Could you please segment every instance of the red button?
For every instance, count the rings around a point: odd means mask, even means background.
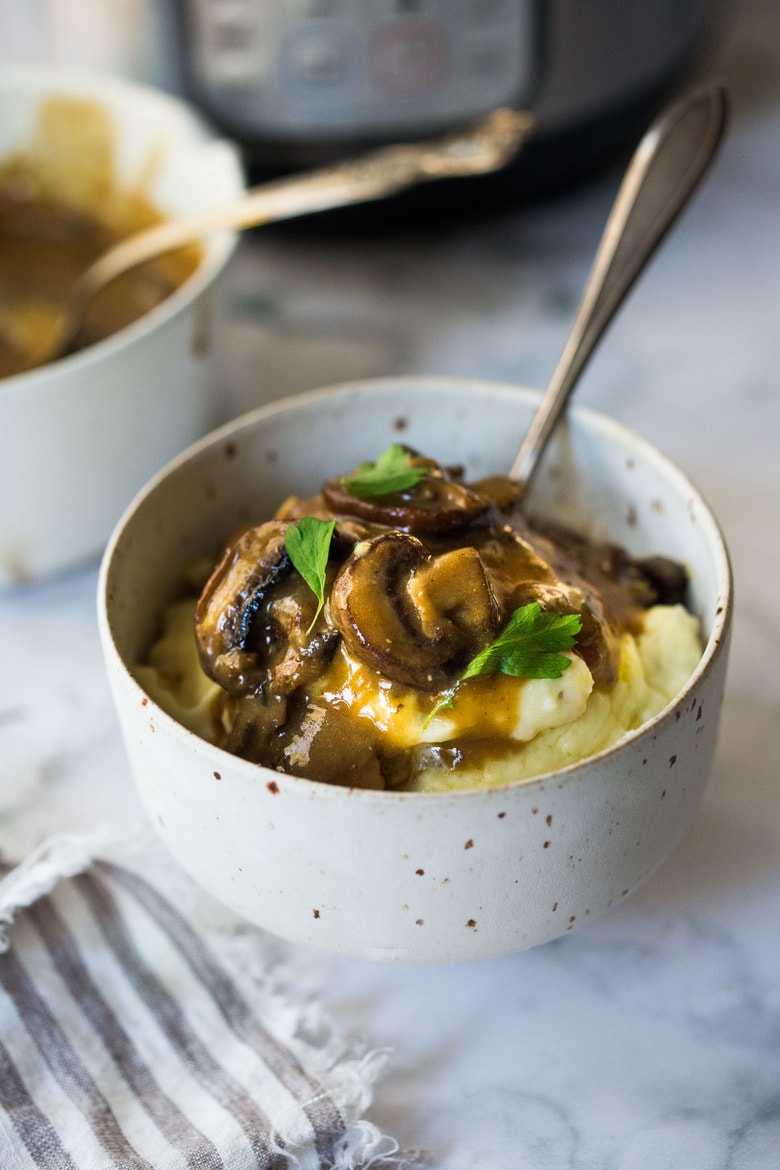
[[[441,26],[431,20],[388,25],[375,33],[370,46],[371,81],[377,90],[392,96],[401,96],[429,91],[439,84],[447,72],[448,56],[445,34]]]

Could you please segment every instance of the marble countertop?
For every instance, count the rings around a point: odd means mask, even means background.
[[[773,0],[745,0],[706,67],[730,82],[734,110],[729,137],[708,181],[618,317],[584,377],[577,398],[644,433],[688,472],[719,515],[732,555],[737,586],[735,630],[720,743],[708,792],[690,830],[667,864],[632,899],[604,919],[537,950],[472,965],[415,968],[365,964],[289,947],[284,958],[303,989],[313,989],[344,1028],[394,1051],[369,1116],[404,1146],[423,1146],[442,1170],[774,1170],[780,1162],[780,677],[779,539],[780,472],[780,11]],[[418,238],[343,239],[257,235],[242,242],[227,282],[227,319],[219,340],[223,415],[314,385],[385,373],[453,373],[542,386],[557,360],[619,177],[609,174],[554,201]],[[18,857],[50,833],[141,820],[103,671],[95,620],[96,566],[0,596],[0,849]]]

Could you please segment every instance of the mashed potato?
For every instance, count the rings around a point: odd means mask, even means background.
[[[610,691],[591,690],[580,714],[569,721],[538,720],[538,731],[514,750],[487,758],[471,769],[466,761],[450,768],[437,762],[425,767],[425,756],[409,787],[416,791],[439,791],[501,785],[521,779],[527,779],[577,762],[615,745],[624,735],[639,728],[672,701],[690,677],[702,655],[697,622],[683,606],[656,606],[647,611],[644,632],[637,637],[623,636],[618,680]],[[538,711],[552,680],[529,680],[521,688],[520,704]],[[489,685],[495,679],[474,680]]]
[[[594,687],[592,675],[581,658],[570,653],[571,665],[559,679],[520,679],[498,674],[469,679],[459,690],[457,715],[445,709],[430,717],[432,701],[412,689],[377,678],[341,648],[312,696],[316,708],[342,709],[380,729],[393,747],[411,751],[411,775],[403,787],[409,791],[443,791],[500,785],[559,769],[607,749],[660,712],[682,690],[702,655],[697,621],[682,605],[657,605],[646,610],[642,633],[622,637],[617,681],[607,690]],[[208,741],[223,746],[232,724],[232,703],[225,691],[206,676],[200,666],[194,632],[195,599],[185,599],[167,607],[163,634],[153,645],[147,664],[136,668],[136,679],[161,708],[187,728]]]

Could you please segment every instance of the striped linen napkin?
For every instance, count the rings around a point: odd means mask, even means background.
[[[298,1005],[247,975],[237,951],[199,928],[133,868],[97,860],[82,872],[36,882],[36,867],[0,870],[0,1151],[1,1170],[313,1170],[420,1166],[420,1154],[406,1154],[362,1117],[383,1057],[340,1040],[316,1005]],[[262,959],[261,935],[249,928],[250,941]]]

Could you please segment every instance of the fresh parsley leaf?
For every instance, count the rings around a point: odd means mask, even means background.
[[[495,640],[472,659],[461,676],[460,681],[479,675],[500,673],[521,678],[559,678],[571,661],[559,652],[573,647],[581,627],[580,614],[562,614],[542,610],[539,602],[532,602],[514,611],[507,625]]]
[[[429,473],[426,466],[412,466],[410,456],[400,444],[392,444],[373,462],[364,462],[353,475],[342,477],[342,485],[349,494],[365,498],[385,495],[405,490],[414,486]]]
[[[332,536],[336,520],[325,521],[311,516],[304,516],[297,522],[289,526],[285,534],[285,547],[292,563],[316,596],[318,603],[317,609],[307,632],[312,629],[323,607],[327,564]]]
[[[575,645],[582,622],[579,614],[562,614],[542,610],[539,602],[532,602],[515,610],[506,626],[496,639],[476,655],[469,663],[454,686],[442,695],[427,717],[426,726],[438,711],[453,708],[456,691],[461,683],[470,678],[482,675],[499,673],[515,677],[533,679],[560,678],[572,661],[559,652],[570,649]]]

